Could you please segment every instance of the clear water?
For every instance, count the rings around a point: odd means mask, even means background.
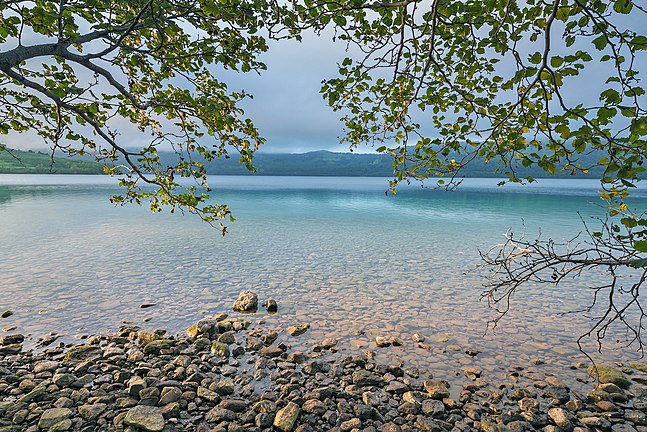
[[[515,296],[512,311],[494,332],[485,333],[487,321],[496,316],[480,298],[483,281],[478,251],[499,243],[508,227],[535,236],[541,228],[542,237],[564,241],[583,229],[581,218],[604,214],[593,180],[545,180],[531,187],[497,187],[494,179],[469,179],[455,192],[430,191],[414,187],[402,188],[396,196],[385,196],[386,179],[368,178],[228,177],[210,179],[217,201],[228,203],[237,219],[225,237],[192,216],[156,214],[135,206],[114,208],[107,198],[116,189],[113,178],[87,176],[0,176],[0,310],[11,309],[16,314],[0,321],[0,327],[15,326],[33,342],[51,332],[61,334],[67,343],[82,334],[108,332],[129,319],[147,328],[165,328],[178,333],[204,314],[227,311],[240,290],[253,289],[262,298],[275,297],[280,307],[278,315],[256,314],[270,328],[281,329],[300,322],[311,323],[311,330],[299,338],[281,337],[304,351],[325,337],[338,337],[341,353],[354,349],[374,349],[374,336],[397,336],[405,341],[404,347],[377,349],[378,357],[390,362],[398,359],[446,374],[464,365],[499,368],[541,360],[561,371],[582,358],[574,341],[591,322],[580,314],[557,315],[589,304],[595,277],[566,282],[558,287],[528,286]],[[638,354],[610,347],[597,357],[609,361],[632,359]],[[428,337],[430,350],[418,349],[410,338],[414,332]],[[646,190],[639,190],[631,205],[645,210],[647,202]],[[469,346],[482,352],[475,359],[462,352]],[[156,303],[155,307],[140,310],[141,303]]]

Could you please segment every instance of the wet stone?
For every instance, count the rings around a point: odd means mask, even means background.
[[[256,312],[258,308],[258,296],[254,292],[250,291],[245,291],[240,293],[237,299],[233,305],[233,310],[241,312]]]
[[[370,386],[383,386],[385,383],[383,378],[370,372],[366,370],[361,369],[356,371],[352,375],[352,379],[353,383],[361,387]]]
[[[140,405],[132,408],[128,411],[124,419],[124,424],[139,428],[145,431],[154,432],[161,431],[164,427],[165,423],[161,408]]]

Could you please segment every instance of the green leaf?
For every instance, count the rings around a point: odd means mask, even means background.
[[[623,14],[627,14],[631,12],[633,5],[631,0],[616,0],[613,7],[616,12]]]
[[[559,7],[556,14],[556,19],[562,21],[566,22],[570,14],[570,7]]]
[[[647,252],[647,240],[638,240],[640,241],[635,241],[633,246],[636,251],[641,252]]]
[[[647,50],[647,37],[642,35],[641,35],[634,37],[630,42],[630,46],[635,50]]]
[[[596,48],[596,49],[601,50],[603,50],[606,46],[608,42],[606,36],[603,34],[594,39],[592,42]]]
[[[541,63],[542,59],[542,56],[540,52],[536,52],[529,58],[530,63],[534,64],[538,64]]]
[[[632,267],[638,269],[647,267],[647,258],[641,258],[639,259],[631,260],[629,264]]]

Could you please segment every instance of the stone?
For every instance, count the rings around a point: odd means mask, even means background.
[[[60,421],[53,425],[49,428],[49,432],[62,432],[70,430],[72,428],[73,424],[72,420],[68,418],[65,419]]]
[[[336,346],[338,342],[338,340],[334,338],[325,338],[321,343],[321,347],[324,349],[330,349]]]
[[[23,342],[25,338],[22,334],[12,334],[14,335],[10,335],[0,336],[0,345],[4,346],[7,345],[19,344]]]
[[[135,376],[135,377],[130,378],[130,379],[127,384],[127,390],[129,395],[134,396],[139,396],[140,391],[146,387],[146,383],[145,380],[140,377]]]
[[[445,412],[445,406],[441,401],[433,399],[427,399],[422,402],[421,409],[423,413],[429,416],[434,417],[441,417]]]
[[[297,325],[288,327],[287,332],[292,336],[298,336],[303,334],[310,328],[310,324],[299,324]]]
[[[383,386],[385,383],[384,379],[380,376],[374,374],[364,369],[354,371],[352,375],[352,379],[353,383],[361,387],[370,386]]]
[[[7,355],[11,355],[20,353],[22,350],[22,345],[20,344],[12,344],[8,345],[0,346],[0,354]]]
[[[233,310],[241,312],[256,312],[258,308],[258,296],[251,291],[245,291],[240,293],[237,299],[233,305]]]
[[[275,300],[271,298],[264,303],[264,306],[269,313],[274,313],[278,311],[278,306],[276,300]]]
[[[233,394],[235,390],[235,386],[233,381],[229,379],[225,379],[216,382],[210,385],[209,389],[222,396],[227,396]]]
[[[387,347],[391,345],[391,341],[390,339],[385,337],[377,336],[375,339],[376,345],[379,347]]]
[[[341,423],[340,426],[341,431],[346,432],[350,431],[354,429],[359,429],[361,426],[361,420],[358,418],[352,418],[348,420]]]
[[[264,357],[275,358],[280,356],[283,354],[283,350],[277,346],[276,345],[272,345],[272,346],[262,348],[259,352],[260,357]]]
[[[316,399],[307,400],[302,406],[302,409],[304,412],[319,415],[323,415],[327,410],[326,405],[322,402]]]
[[[43,412],[38,423],[38,427],[43,430],[46,430],[63,420],[70,417],[72,413],[70,409],[66,408],[50,408]]]
[[[441,400],[442,399],[447,398],[451,395],[445,382],[439,381],[425,380],[423,383],[425,389],[429,395],[430,398],[435,399]]]
[[[418,415],[415,422],[414,427],[416,431],[425,432],[436,432],[441,430],[437,424],[431,420],[424,417],[425,416]]]
[[[100,356],[101,350],[99,346],[93,345],[82,345],[71,348],[65,355],[63,359],[63,364],[76,364]]]
[[[175,387],[164,387],[161,392],[161,393],[158,405],[163,406],[177,401],[182,397],[182,392],[179,388]]]
[[[587,370],[592,377],[599,380],[602,383],[612,383],[623,389],[627,389],[631,386],[631,381],[627,379],[621,371],[611,366],[605,365],[599,365],[597,366],[590,366]]]
[[[294,428],[296,421],[300,414],[301,410],[299,406],[293,402],[288,402],[288,404],[277,412],[274,419],[273,426],[279,429],[284,432],[290,432]]]
[[[130,409],[127,413],[124,419],[124,424],[138,428],[145,430],[143,431],[156,432],[161,431],[165,425],[164,417],[160,408],[140,405]]]
[[[205,417],[205,421],[212,423],[219,423],[224,421],[229,422],[233,421],[235,418],[235,412],[225,409],[221,407],[215,407],[208,412]]]
[[[258,413],[271,413],[275,412],[277,408],[276,403],[270,400],[262,400],[258,402],[253,406],[253,410]],[[304,406],[305,408],[305,403]]]
[[[219,407],[238,413],[245,411],[247,409],[248,405],[246,401],[238,399],[225,399],[220,402]]]
[[[230,352],[228,344],[222,342],[214,341],[211,345],[211,354],[226,358],[230,356]]]
[[[386,386],[384,390],[389,393],[402,394],[408,391],[409,387],[405,384],[399,381],[393,380]]]
[[[78,408],[79,415],[86,420],[94,420],[100,416],[107,408],[107,404],[103,403],[99,403],[91,405],[83,405]]]
[[[403,345],[403,341],[400,338],[396,337],[391,337],[391,343],[394,347],[398,347]]]
[[[568,430],[572,429],[572,425],[570,420],[565,410],[561,408],[556,407],[548,410],[548,415],[554,422],[558,426],[563,429],[567,429]]]
[[[23,396],[19,399],[19,402],[24,403],[28,403],[40,397],[47,393],[47,390],[45,386],[41,384],[36,387],[28,393]]]
[[[629,365],[633,368],[639,370],[639,371],[647,373],[647,363],[630,362]]]
[[[151,341],[144,346],[143,351],[145,354],[154,355],[158,355],[164,350],[169,350],[171,346],[171,341],[166,339],[159,339]]]

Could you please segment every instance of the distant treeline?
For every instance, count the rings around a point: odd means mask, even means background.
[[[254,165],[256,169],[256,175],[279,176],[326,176],[389,177],[393,176],[392,160],[388,155],[372,154],[338,153],[326,151],[317,151],[301,154],[279,154],[257,153],[254,158]],[[45,174],[49,173],[70,174],[102,174],[102,166],[95,161],[79,158],[57,157],[52,159],[50,155],[42,152],[11,150],[13,156],[5,151],[0,151],[0,173],[34,173]],[[230,159],[218,159],[207,163],[207,173],[215,175],[254,175],[239,163],[238,159],[233,153]],[[462,172],[463,177],[506,177],[505,170],[496,172],[496,164],[487,164],[475,159]],[[554,177],[536,167],[524,168],[520,166],[516,175],[522,177],[531,176],[536,178],[549,177],[567,178],[571,176],[570,172],[557,172]],[[162,165],[175,165],[178,156],[172,152],[161,152],[160,157]],[[603,169],[595,166],[587,175],[576,173],[577,178],[600,178]],[[584,166],[594,166],[602,154],[584,156],[580,163]]]
[[[103,172],[101,165],[96,162],[82,159],[74,159],[67,157],[56,157],[52,158],[51,155],[41,152],[14,150],[5,151],[0,150],[0,173],[5,174],[99,174]]]
[[[393,177],[392,159],[388,155],[374,154],[339,153],[324,151],[316,151],[302,154],[275,154],[257,153],[254,157],[253,163],[256,170],[256,175],[279,176],[360,176]],[[230,159],[218,159],[206,164],[208,174],[231,175],[253,175],[240,163],[233,153]],[[505,170],[496,171],[496,163],[487,164],[479,160],[473,160],[462,172],[463,177],[506,177]],[[556,172],[554,177],[537,167],[523,168],[520,163],[516,172],[519,177],[531,176],[536,178],[549,177],[566,178],[571,176],[570,172]],[[588,174],[576,173],[578,178],[600,178],[603,169],[595,166]],[[582,166],[593,166],[602,155],[588,155],[581,160]],[[175,159],[176,155],[169,153],[159,155],[169,166]]]

